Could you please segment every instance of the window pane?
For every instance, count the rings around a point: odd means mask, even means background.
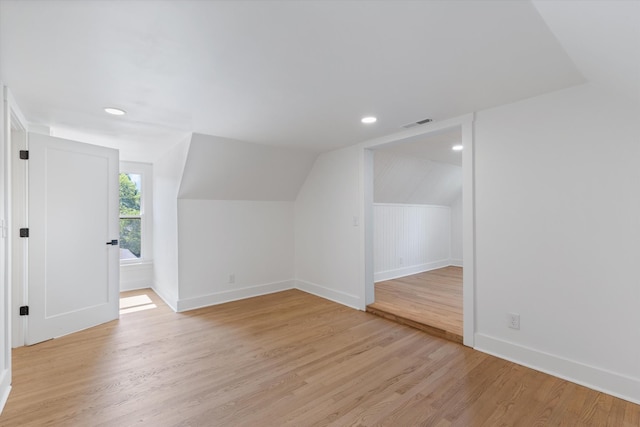
[[[141,174],[120,173],[119,177],[120,199],[120,216],[140,215],[141,180]]]
[[[132,259],[136,259],[140,258],[141,250],[141,218],[135,218],[131,219],[120,219],[120,260]]]

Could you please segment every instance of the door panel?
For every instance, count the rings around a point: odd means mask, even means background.
[[[118,154],[116,150],[30,133],[28,166],[29,188],[29,261],[28,298],[30,310],[27,322],[26,343],[32,344],[110,321],[118,317],[119,247],[105,244],[118,237]]]

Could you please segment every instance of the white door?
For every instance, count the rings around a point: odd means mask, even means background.
[[[115,240],[119,238],[118,202],[118,150],[111,149],[35,134],[29,134],[28,185],[28,301],[29,309],[26,328],[26,344],[29,345],[91,327],[118,318],[119,296],[119,249]]]

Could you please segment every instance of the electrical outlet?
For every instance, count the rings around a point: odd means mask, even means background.
[[[515,313],[508,313],[507,324],[508,327],[514,329],[519,330],[520,328],[520,315]]]
[[[229,277],[229,282],[230,284],[234,284],[235,282],[235,274],[230,274]]]

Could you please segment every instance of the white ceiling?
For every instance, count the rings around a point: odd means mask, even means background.
[[[636,103],[640,102],[640,0],[572,1],[563,1],[533,0],[534,5],[548,26],[588,81],[603,85]]]
[[[186,199],[234,200],[279,201],[295,201],[297,194],[314,162],[317,155],[303,151],[262,145],[198,134],[194,134],[190,143],[189,151],[181,181],[178,198]]]
[[[459,127],[426,136],[420,135],[404,139],[375,150],[374,157],[374,203],[392,203],[427,204],[451,206],[462,194],[462,151],[452,151],[453,145],[462,145],[462,132]]]
[[[374,203],[383,203],[425,204],[451,206],[462,194],[462,167],[435,161],[419,156],[409,156],[385,150],[379,150],[374,153]]]
[[[119,147],[124,159],[151,161],[162,151],[195,132],[250,142],[320,151],[348,145],[401,130],[403,125],[425,118],[441,120],[581,83],[585,79],[556,37],[565,23],[581,15],[565,16],[552,8],[537,7],[529,1],[194,1],[117,1],[1,0],[0,5],[0,72],[27,118],[35,124],[53,127],[56,135]],[[125,117],[108,117],[101,109],[106,106],[122,107],[129,112]],[[378,123],[366,127],[358,121],[363,115],[377,115]],[[537,10],[550,8],[551,29]]]
[[[391,145],[387,145],[377,149],[376,152],[385,152],[396,156],[411,157],[459,166],[462,166],[462,151],[453,151],[452,147],[456,145],[462,145],[462,132],[460,128],[456,128],[445,132],[423,136],[421,135],[405,139]]]

